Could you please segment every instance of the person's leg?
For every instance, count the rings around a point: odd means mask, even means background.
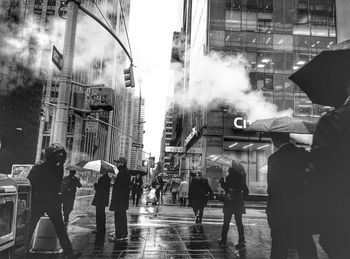
[[[120,211],[115,211],[115,234],[116,238],[127,237],[128,233],[127,226],[127,222],[126,211],[124,210],[118,210]]]
[[[242,220],[242,214],[236,214],[234,215],[237,228],[239,237],[238,243],[240,244],[244,244],[245,243],[244,228]]]
[[[222,243],[226,243],[227,239],[227,235],[229,230],[229,225],[232,217],[232,213],[224,212],[224,221],[223,223],[221,235],[221,239]]]
[[[204,206],[201,205],[198,210],[199,220],[198,218],[198,223],[200,223],[201,225],[204,211]]]
[[[185,208],[186,204],[187,198],[183,198],[183,205]]]
[[[98,206],[100,205],[96,206],[96,228],[97,232],[101,232],[101,233],[106,231],[106,220],[105,207],[103,206]]]
[[[67,230],[64,224],[60,205],[57,203],[58,204],[53,203],[55,204],[47,204],[46,212],[53,224],[58,238],[61,246],[64,251],[64,253],[72,253],[73,249],[67,233]]]
[[[137,207],[141,196],[141,194],[136,194],[136,200],[135,204]]]

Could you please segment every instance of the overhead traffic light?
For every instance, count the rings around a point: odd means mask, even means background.
[[[131,64],[130,67],[128,69],[124,69],[124,75],[125,83],[125,87],[133,87],[131,88],[135,87],[135,83],[133,70],[133,66]]]

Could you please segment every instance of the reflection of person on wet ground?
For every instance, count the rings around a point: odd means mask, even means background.
[[[229,175],[227,175],[225,181],[222,177],[220,180],[220,184],[224,190],[227,198],[224,199],[224,204],[223,208],[224,216],[224,220],[222,228],[221,238],[217,240],[222,247],[226,247],[227,236],[232,215],[234,215],[235,220],[237,227],[239,237],[238,244],[234,247],[238,250],[245,250],[245,243],[244,228],[242,220],[242,215],[246,213],[244,205],[244,197],[248,195],[249,192],[246,183],[246,175],[245,171],[243,167],[240,163],[238,163],[228,169]]]
[[[306,171],[309,154],[304,148],[297,147],[294,143],[289,143],[289,133],[273,133],[272,139],[274,146],[279,149],[268,158],[268,174],[267,172],[268,188],[267,190],[268,196],[267,210],[266,208],[268,222],[271,229],[271,236],[272,240],[271,249],[271,259],[282,259],[288,257],[288,248],[296,248],[300,258],[309,258],[307,259],[317,258],[317,253],[310,228],[305,220],[305,182],[307,178]]]
[[[105,233],[106,229],[106,216],[105,209],[109,204],[110,182],[110,178],[108,174],[105,170],[102,169],[100,173],[101,175],[98,180],[97,183],[94,183],[95,194],[92,203],[92,205],[96,207],[96,231],[93,231],[93,233],[101,233],[101,234]]]
[[[76,172],[77,171],[71,170],[69,173],[69,175],[64,177],[62,183],[62,190],[63,210],[64,221],[66,225],[67,225],[69,221],[69,216],[73,209],[76,193],[76,188],[80,188],[82,186],[78,177],[75,176]]]
[[[62,215],[60,194],[63,175],[63,166],[67,155],[64,147],[56,143],[52,143],[45,151],[44,161],[37,164],[32,168],[27,177],[31,183],[32,189],[32,197],[31,214],[29,232],[29,240],[30,240],[38,222],[45,212],[53,224],[58,238],[64,254],[65,258],[76,258],[80,256],[80,253],[75,253],[68,236],[66,227],[64,224]]]
[[[132,178],[131,185],[131,192],[132,196],[133,204],[134,205],[138,206],[138,203],[141,197],[141,195],[143,191],[143,182],[142,178],[140,174],[137,174],[136,176]]]
[[[189,199],[195,215],[195,223],[197,224],[201,224],[203,216],[204,208],[206,206],[208,199],[209,195],[212,195],[212,191],[206,178],[202,177],[200,173],[196,173],[195,177],[193,177],[189,187]]]
[[[188,198],[189,186],[188,182],[184,179],[183,180],[180,184],[179,187],[179,199],[181,203],[181,206],[186,206],[186,202]]]
[[[110,237],[110,241],[113,242],[118,241],[127,240],[128,236],[127,218],[126,211],[128,210],[129,206],[130,182],[131,180],[129,171],[127,167],[127,160],[121,157],[116,161],[119,172],[118,172],[113,188],[111,201],[110,208],[111,211],[114,211],[114,217],[115,231],[114,236]]]
[[[315,217],[319,218],[320,244],[331,258],[349,258],[350,230],[350,174],[349,170],[350,166],[350,84],[345,91],[348,97],[342,106],[322,116],[318,122],[313,138],[311,150],[311,166],[310,166],[315,199],[311,201],[314,206]]]

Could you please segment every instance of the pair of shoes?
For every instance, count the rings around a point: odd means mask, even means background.
[[[63,257],[66,259],[73,259],[78,258],[82,256],[82,252],[77,252],[72,251],[65,253],[64,251],[63,253]]]
[[[226,248],[227,247],[226,242],[225,240],[224,242],[224,240],[220,238],[221,239],[217,239],[217,241],[219,244],[221,248]]]
[[[128,240],[128,237],[126,236],[119,237],[113,236],[111,237],[110,235],[109,240],[111,242],[115,242],[124,241]]]
[[[246,247],[244,242],[240,243],[239,242],[236,246],[235,244],[235,249],[239,251],[245,251]]]

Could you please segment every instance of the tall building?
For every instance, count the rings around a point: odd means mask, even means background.
[[[195,83],[193,74],[194,68],[193,60],[200,55],[211,55],[214,51],[229,55],[241,54],[246,58],[252,90],[260,92],[268,102],[275,104],[278,110],[291,109],[294,116],[310,120],[317,120],[324,110],[321,106],[313,104],[301,90],[289,80],[288,76],[323,50],[336,43],[335,0],[228,0],[224,1],[214,0],[203,1],[197,0],[185,0],[183,11],[183,28],[179,34],[183,39],[182,48],[186,51],[180,63],[183,74],[183,78],[180,88],[181,94],[187,95]],[[193,149],[201,149],[201,158],[194,162],[194,166],[202,168],[204,173],[208,177],[213,189],[217,187],[216,179],[222,175],[222,169],[205,158],[212,154],[225,155],[240,161],[246,170],[248,186],[251,194],[266,195],[266,186],[267,158],[274,151],[270,139],[262,134],[244,132],[247,117],[245,113],[237,111],[234,106],[223,101],[214,108],[199,107],[181,111],[177,114],[179,119],[175,125],[177,130],[174,139],[177,145],[183,146],[188,154]],[[187,161],[186,167],[190,170],[191,166]]]
[[[68,152],[68,162],[74,163],[81,159],[103,159],[111,162],[122,154],[124,147],[121,143],[123,124],[127,101],[133,98],[133,89],[125,89],[123,71],[129,65],[126,54],[116,41],[108,50],[88,62],[82,67],[73,67],[72,78],[73,83],[71,89],[70,106],[81,109],[90,110],[89,103],[89,87],[93,85],[101,87],[108,87],[113,89],[115,97],[113,111],[89,114],[96,119],[70,111],[68,117],[66,148]],[[63,45],[64,28],[56,21],[63,21],[60,16],[66,15],[67,8],[63,6],[63,2],[58,0],[30,0],[26,1],[7,1],[16,5],[13,11],[19,13],[18,17],[22,22],[22,27],[18,36],[23,43],[23,53],[20,57],[22,64],[30,69],[36,77],[41,79],[41,85],[39,106],[44,113],[40,122],[36,152],[36,156],[26,163],[33,163],[40,158],[41,151],[51,143],[55,128],[54,124],[59,85],[61,78],[60,72],[55,66],[51,60],[53,44],[62,52],[58,45]],[[127,42],[125,29],[128,25],[130,5],[130,0],[103,0],[97,1],[83,0],[82,5],[97,16],[101,18],[101,12],[108,20],[109,25],[122,42]],[[83,19],[92,19],[79,10],[77,31],[84,24],[78,23]],[[101,26],[99,30],[103,31],[107,37],[111,37]],[[126,129],[130,135],[133,131]],[[75,49],[79,47],[77,41]],[[35,116],[40,113],[39,109]],[[91,35],[91,39],[95,36]],[[85,53],[87,57],[89,53]]]
[[[173,137],[173,119],[174,107],[173,98],[168,97],[166,101],[166,109],[164,121],[164,127],[161,141],[161,145],[159,162],[161,163],[163,168],[167,171],[172,172],[174,168],[174,158],[172,153],[170,152],[169,147],[171,144]]]
[[[24,2],[6,0],[0,2],[0,96],[0,173],[9,174],[11,171],[12,164],[32,164],[35,160],[40,120],[42,88],[43,83],[40,77],[35,75],[32,70],[25,66],[20,57],[22,52],[13,53],[8,48],[9,32],[12,36],[17,34],[23,23],[25,12],[25,7]],[[30,42],[26,41],[18,41],[17,43],[28,49],[30,48]]]
[[[128,138],[128,142],[130,140],[131,148],[129,155],[130,162],[129,167],[131,168],[142,167],[143,153],[143,140],[145,112],[145,99],[140,96],[135,96],[133,99],[133,104],[132,117],[129,121],[130,126],[133,130],[133,135],[132,133],[133,138]]]

